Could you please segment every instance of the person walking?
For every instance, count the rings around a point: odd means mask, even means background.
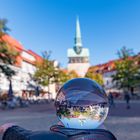
[[[114,97],[110,91],[109,96],[109,103],[110,107],[115,107],[114,98]]]
[[[124,98],[126,102],[126,108],[129,109],[130,109],[130,96],[128,92],[126,92]]]

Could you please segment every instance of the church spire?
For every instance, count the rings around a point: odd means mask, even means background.
[[[77,16],[76,23],[76,28],[75,41],[74,49],[77,54],[80,54],[82,50],[82,44],[81,35],[80,26],[79,19]]]

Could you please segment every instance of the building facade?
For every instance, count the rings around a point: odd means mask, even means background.
[[[94,73],[98,73],[102,74],[103,78],[104,86],[105,90],[109,93],[110,92],[119,93],[123,92],[122,90],[117,87],[115,82],[113,80],[112,76],[116,74],[115,63],[115,62],[120,61],[121,61],[119,58],[118,60],[114,60],[101,64],[93,66],[92,65],[89,69],[90,72]],[[140,84],[138,85],[134,88],[134,92],[137,93],[139,93],[140,89]],[[134,57],[136,57],[140,58],[140,53],[139,53],[135,56]],[[140,65],[140,62],[136,62],[136,65]],[[133,56],[132,58],[130,59],[133,59]]]
[[[75,71],[80,77],[84,77],[90,65],[89,60],[89,50],[87,48],[83,48],[81,36],[80,25],[79,20],[77,17],[76,24],[76,33],[75,37],[74,46],[73,48],[69,48],[67,52],[68,62],[68,68],[67,66],[68,71]]]
[[[15,64],[10,66],[16,73],[13,77],[12,75],[12,88],[14,92],[15,95],[20,96],[22,95],[23,91],[27,91],[27,93],[31,92],[35,92],[35,91],[38,85],[40,88],[40,89],[47,92],[48,88],[49,87],[43,87],[37,84],[34,79],[33,76],[36,70],[36,63],[40,63],[42,61],[42,57],[37,54],[31,50],[26,50],[21,43],[20,43],[16,40],[10,36],[9,35],[5,35],[4,34],[3,39],[9,46],[13,48],[18,52],[19,52],[19,57],[18,55],[17,60]],[[0,94],[2,94],[7,93],[7,92],[9,88],[9,82],[6,77],[1,71],[0,74]],[[55,86],[56,85],[52,84],[50,86],[50,92],[52,92],[52,98],[55,98],[56,95],[55,90]]]
[[[12,87],[15,94],[17,94],[16,93],[20,95],[21,94],[23,90],[29,90],[27,91],[33,90],[33,86],[32,88],[28,85],[32,85],[36,86],[34,80],[33,82],[32,76],[34,73],[36,69],[35,64],[37,60],[37,56],[39,62],[42,58],[38,55],[37,54],[33,55],[31,51],[24,48],[21,43],[20,43],[16,40],[10,36],[9,35],[5,35],[4,34],[3,39],[9,46],[10,47],[16,50],[19,54],[19,56],[17,58],[15,65],[9,66],[17,73],[13,76],[12,77]],[[9,82],[3,73],[0,73],[0,90],[1,94],[3,93],[7,93],[7,92],[9,88]]]

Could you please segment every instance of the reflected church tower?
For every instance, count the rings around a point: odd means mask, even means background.
[[[74,47],[69,49],[68,50],[67,54],[68,58],[68,71],[70,71],[74,70],[79,76],[84,77],[90,65],[89,60],[89,49],[85,48],[83,48],[81,36],[80,25],[79,20],[77,17],[76,24],[76,32],[74,42]]]

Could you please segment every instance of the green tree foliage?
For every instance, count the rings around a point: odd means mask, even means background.
[[[0,70],[5,74],[9,81],[11,78],[15,73],[16,72],[12,69],[11,69],[10,65],[11,65],[15,64],[16,60],[16,59],[19,54],[16,50],[7,44],[8,43],[4,41],[3,38],[4,35],[8,33],[6,32],[10,30],[7,26],[6,27],[7,21],[6,19],[0,19]]]
[[[67,81],[69,80],[69,76],[68,73],[63,70],[59,70],[59,74],[58,78],[59,78],[57,82],[57,84],[58,82],[60,86],[61,85]]]
[[[88,71],[85,76],[86,77],[91,79],[94,80],[101,85],[103,85],[103,78],[102,74],[94,72]]]
[[[0,37],[5,34],[8,33],[6,32],[11,30],[7,27],[7,25],[8,21],[6,20],[8,19],[0,19]]]
[[[129,49],[128,49],[125,47],[123,47],[119,52],[118,50],[118,55],[120,59],[120,60],[115,63],[116,73],[116,74],[111,77],[113,77],[113,81],[115,81],[116,85],[120,88],[130,91],[130,90],[132,90],[130,89],[135,87],[138,81],[137,78],[139,77],[137,77],[139,73],[139,65],[137,64],[138,60],[137,62],[137,57],[135,57],[133,51]]]
[[[42,53],[42,55],[43,59],[41,63],[37,64],[37,69],[35,73],[34,77],[38,82],[40,84],[44,86],[48,86],[50,84],[55,82],[56,81],[58,80],[56,79],[58,76],[58,71],[56,67],[54,65],[54,61],[50,60],[50,55],[49,53],[45,51],[45,52]]]
[[[68,78],[69,80],[74,78],[78,78],[79,77],[77,73],[73,70],[69,72],[68,73]]]
[[[16,63],[16,59],[19,54],[16,49],[13,48],[9,46],[6,42],[2,41],[2,43],[0,40],[0,61],[5,64],[9,64],[12,65]]]
[[[74,78],[78,78],[78,74],[74,71],[70,71],[70,72],[63,70],[59,69],[58,81],[56,82],[60,85],[61,85],[69,80],[73,79]]]
[[[137,63],[138,72],[137,73],[135,76],[136,81],[136,85],[138,85],[139,87],[140,83],[140,55],[139,53],[135,59]]]
[[[48,86],[48,92],[50,93],[49,85],[53,83],[57,84],[59,86],[66,82],[66,81],[76,77],[78,77],[78,76],[74,71],[68,72],[65,70],[60,69],[60,67],[59,66],[55,67],[54,65],[54,61],[52,60],[50,60],[50,53],[49,53],[45,51],[44,53],[43,51],[42,57],[43,59],[41,63],[37,64],[37,69],[34,75],[35,80],[39,83],[38,84],[45,86]]]
[[[124,46],[117,52],[118,57],[121,59],[126,59],[132,56],[134,56],[134,53],[132,49],[129,49]]]

